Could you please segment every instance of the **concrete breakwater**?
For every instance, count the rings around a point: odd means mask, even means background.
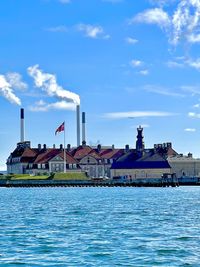
[[[156,179],[138,179],[130,181],[126,181],[106,180],[56,180],[30,180],[32,179],[26,180],[0,180],[0,187],[59,187],[57,186],[64,187],[119,187],[117,186],[124,187],[163,187],[172,186],[174,187],[179,185],[178,183],[171,180],[165,181],[162,179],[154,178]]]

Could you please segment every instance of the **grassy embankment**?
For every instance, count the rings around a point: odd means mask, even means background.
[[[53,177],[54,180],[88,180],[88,178],[85,173],[80,172],[78,173],[55,173]]]
[[[55,180],[88,180],[88,178],[85,173],[54,173],[56,174],[48,175],[36,175],[36,176],[25,174],[12,174],[4,175],[0,176],[0,179],[13,180],[44,180],[48,179]]]

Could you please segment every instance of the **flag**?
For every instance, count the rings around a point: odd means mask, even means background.
[[[55,134],[56,136],[56,134],[65,130],[65,123],[64,122],[56,129]]]

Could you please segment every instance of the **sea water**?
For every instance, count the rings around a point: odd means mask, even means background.
[[[200,266],[200,187],[181,187],[177,188],[31,188],[0,188],[0,266],[77,266],[140,266],[194,266]]]

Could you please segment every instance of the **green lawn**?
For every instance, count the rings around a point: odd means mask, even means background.
[[[50,176],[46,175],[41,175],[31,176],[26,174],[24,175],[15,175],[10,178],[12,180],[44,180],[48,178]]]
[[[88,180],[88,178],[85,173],[79,172],[76,173],[72,172],[73,173],[56,173],[52,175],[38,175],[34,176],[26,174],[12,174],[4,175],[0,176],[0,179],[17,180],[45,180],[49,178],[49,179],[58,180]]]
[[[41,175],[33,176],[26,174],[8,174],[6,175],[0,176],[0,179],[15,180],[36,180],[34,179],[42,180],[46,179],[50,176],[46,175]]]
[[[75,173],[55,173],[53,179],[56,180],[88,180],[88,178],[85,173],[82,173],[79,172]]]

